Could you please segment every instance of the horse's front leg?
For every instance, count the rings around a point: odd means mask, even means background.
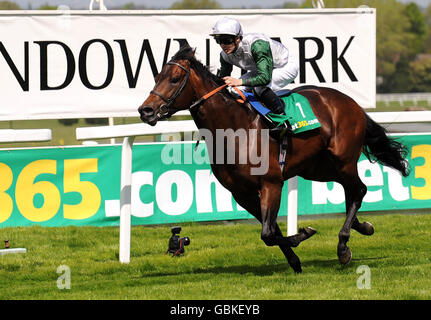
[[[260,198],[257,193],[249,192],[244,193],[232,192],[233,195],[238,204],[239,204],[250,213],[262,224],[262,218],[260,206]],[[300,259],[298,257],[294,252],[290,245],[280,244],[279,246],[281,250],[286,258],[289,264],[297,274],[302,272]],[[276,237],[283,237],[282,233],[277,223],[276,224]]]
[[[304,228],[300,228],[298,233],[292,236],[284,237],[281,232],[276,222],[280,205],[282,187],[277,184],[264,183],[260,193],[260,202],[262,222],[262,227],[261,238],[267,246],[272,246],[277,245],[281,246],[296,247],[303,241],[309,238],[315,234],[317,231],[310,227]]]

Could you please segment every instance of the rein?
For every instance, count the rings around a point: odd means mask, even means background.
[[[227,84],[225,84],[220,86],[208,93],[203,96],[189,107],[190,112],[191,110],[195,108],[200,106],[204,101],[208,99],[215,94],[219,92],[223,89],[227,87]],[[245,96],[235,85],[234,88],[240,96],[243,99],[237,99],[238,103],[243,103],[247,100]],[[200,142],[200,137],[196,142],[194,150],[195,152]]]
[[[227,84],[223,84],[225,85],[220,86],[203,96],[189,107],[190,110],[198,106],[206,100],[212,96],[226,87],[227,87]],[[235,86],[232,87],[235,89],[242,99],[237,99],[237,102],[242,103],[246,102],[246,98],[242,92]]]
[[[190,77],[190,68],[188,69],[178,63],[170,60],[167,64],[171,65],[175,65],[179,67],[186,72],[186,76],[184,77],[182,82],[175,93],[169,98],[166,97],[162,94],[154,90],[149,93],[156,95],[162,99],[166,103],[160,106],[158,114],[160,119],[160,117],[169,115],[172,108],[172,106],[175,101],[180,95],[185,88]],[[195,108],[200,106],[204,102],[215,94],[227,87],[227,84],[224,84],[211,91],[203,96],[191,105],[188,109],[192,111]],[[246,102],[246,98],[242,92],[235,86],[233,86],[234,88],[242,99],[237,99],[237,102],[242,103]]]

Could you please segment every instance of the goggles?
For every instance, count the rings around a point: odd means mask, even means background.
[[[215,40],[217,44],[229,45],[235,42],[235,36],[227,35],[225,36],[217,36],[216,35]]]

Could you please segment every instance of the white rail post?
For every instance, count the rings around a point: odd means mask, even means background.
[[[109,127],[110,126],[114,126],[114,119],[113,117],[109,117],[108,120]],[[111,138],[110,141],[111,144],[115,144],[116,143],[115,138]]]
[[[288,203],[287,208],[288,206],[287,219],[287,235],[290,236],[297,234],[297,225],[298,203],[298,177],[296,176],[288,179]]]
[[[312,4],[314,8],[320,9],[325,8],[325,5],[323,0],[312,0]]]
[[[95,1],[99,3],[99,10],[101,10],[106,11],[107,9],[105,5],[104,4],[104,0],[91,0],[89,6],[89,10],[91,11],[93,10],[93,6],[94,2]]]
[[[132,137],[125,137],[123,141],[122,148],[121,173],[121,183],[120,206],[120,245],[119,258],[120,262],[125,264],[130,262],[131,229],[131,196],[132,174],[132,148],[135,137],[131,136]]]

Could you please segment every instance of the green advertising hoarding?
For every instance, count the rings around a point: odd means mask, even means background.
[[[119,225],[120,200],[121,145],[105,145],[101,146],[87,146],[0,150],[0,227],[40,225],[45,226],[66,226],[71,225],[114,226]],[[192,221],[204,221],[246,219],[253,217],[234,201],[230,193],[220,185],[211,172],[205,145],[201,143],[194,152],[194,142],[175,143],[136,144],[133,149],[132,202],[132,225],[174,223]],[[361,179],[369,188],[360,211],[414,209],[431,208],[431,135],[418,135],[397,137],[411,150],[408,157],[411,168],[410,176],[405,178],[392,169],[368,161],[362,156],[357,164]],[[333,182],[325,183],[307,181],[301,178],[298,182],[298,211],[299,215],[344,212],[344,193],[341,186]],[[287,215],[287,184],[285,182],[279,216]]]

